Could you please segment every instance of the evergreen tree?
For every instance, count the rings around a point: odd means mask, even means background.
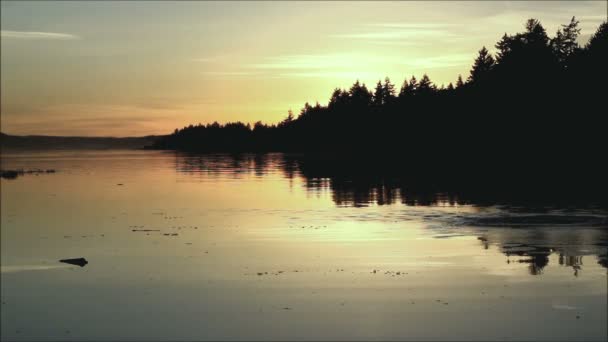
[[[522,36],[526,44],[533,46],[544,47],[548,46],[549,41],[549,37],[548,37],[544,28],[538,20],[533,18],[528,20],[526,23],[526,32]]]
[[[288,125],[294,121],[294,117],[293,113],[291,109],[290,110],[289,108],[287,117],[282,121],[279,123],[279,127],[283,127]],[[214,122],[214,126],[215,125],[218,127],[216,128],[220,128],[220,125],[216,122]]]
[[[372,103],[373,96],[371,92],[369,91],[364,83],[362,84],[357,80],[353,85],[349,91],[351,103],[357,107],[361,108],[367,106]]]
[[[409,85],[407,81],[408,80],[404,80],[402,85],[400,89],[400,91],[398,95],[399,98],[403,98],[407,95],[408,91]]]
[[[390,81],[389,77],[386,77],[384,83],[382,87],[382,100],[383,104],[391,103],[395,96],[395,87]]]
[[[585,46],[586,51],[591,51],[599,53],[605,53],[608,46],[608,22],[604,21],[598,28],[597,30],[589,40]]]
[[[549,42],[550,40],[546,33],[546,31],[540,22],[535,19],[528,19],[525,25],[526,31],[512,36],[505,34],[499,42],[495,45],[498,50],[497,59],[499,64],[511,63],[514,64],[532,66],[533,68],[539,65],[550,63],[550,60],[553,55]]]
[[[495,62],[493,57],[484,46],[479,52],[478,56],[475,60],[469,76],[468,81],[473,83],[478,82],[486,77],[493,67]]]
[[[313,108],[307,101],[302,109],[301,108],[300,116],[304,116],[312,111]],[[291,110],[290,113],[291,115]]]
[[[412,76],[409,82],[409,86],[407,89],[407,95],[412,96],[417,94],[418,88],[419,87],[417,79],[416,80],[415,76]]]
[[[263,121],[258,121],[254,123],[253,130],[256,131],[264,130],[267,127],[261,122]]]
[[[581,30],[578,26],[579,22],[573,17],[568,25],[562,25],[561,29],[558,29],[555,38],[551,40],[551,46],[554,54],[560,64],[564,65],[573,54],[580,49],[577,39]]]
[[[608,78],[608,63],[606,62],[608,59],[608,22],[604,21],[600,26],[585,46],[582,52],[583,57],[581,62],[582,66],[582,70],[580,72],[590,77],[595,84],[586,86],[592,86],[596,91],[605,91],[605,83]]]
[[[373,97],[373,101],[374,105],[379,106],[381,106],[384,102],[384,93],[382,84],[380,80],[377,83]]]
[[[332,108],[340,104],[342,95],[342,90],[339,88],[335,88],[330,98],[328,105],[328,107],[332,107]]]
[[[507,55],[511,52],[511,47],[513,43],[514,38],[510,36],[509,37],[506,33],[502,36],[501,40],[496,43],[495,46],[498,51],[496,57],[496,62],[498,63],[502,62]]]
[[[459,89],[463,87],[464,85],[464,83],[461,75],[459,75],[457,81],[456,85],[456,89]]]
[[[435,88],[427,74],[424,74],[419,83],[417,89],[417,94],[422,95],[429,95],[433,93],[435,89]]]

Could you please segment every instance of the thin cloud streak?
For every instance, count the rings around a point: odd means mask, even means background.
[[[371,23],[366,26],[379,27],[391,28],[414,29],[434,29],[450,27],[457,26],[456,24],[440,23]]]
[[[202,75],[213,76],[252,76],[259,75],[259,73],[247,71],[205,71],[201,72]]]
[[[225,57],[227,56],[214,56],[210,57],[205,57],[195,58],[191,59],[191,61],[196,62],[206,63],[210,63],[219,62],[227,58]]]
[[[329,37],[335,38],[358,39],[426,39],[430,37],[435,37],[448,38],[454,35],[444,30],[432,29],[410,29],[406,30],[396,30],[377,32],[354,33],[350,34],[334,34]]]
[[[320,54],[316,55],[308,54],[302,54],[300,55],[286,55],[271,57],[267,57],[268,62],[264,63],[253,64],[246,66],[256,69],[295,69],[293,70],[310,69],[323,70],[327,69],[331,70],[340,69],[358,68],[365,67],[379,63],[384,63],[389,61],[387,59],[376,56],[357,54]]]
[[[1,30],[0,35],[2,38],[15,39],[40,40],[74,40],[81,39],[81,37],[71,34],[63,33],[47,32],[25,31],[21,31]]]
[[[470,65],[474,59],[475,56],[471,54],[452,54],[454,55],[449,55],[433,57],[417,58],[410,59],[403,62],[403,65],[416,70],[421,70],[462,66]]]

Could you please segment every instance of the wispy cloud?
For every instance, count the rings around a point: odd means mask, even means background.
[[[343,34],[334,34],[329,36],[336,38],[359,39],[385,39],[389,40],[396,39],[411,39],[437,37],[445,37],[453,35],[444,30],[434,29],[400,29],[398,30],[393,30],[374,32],[353,33]]]
[[[209,56],[211,57],[208,57],[194,58],[190,60],[194,62],[209,63],[217,62],[221,61],[227,57],[225,56]]]
[[[28,31],[19,31],[5,30],[1,30],[0,35],[2,38],[15,39],[43,40],[71,40],[80,39],[80,37],[76,35],[65,33],[46,32]]]
[[[601,15],[589,15],[581,16],[577,17],[577,20],[579,20],[582,22],[586,22],[601,23],[607,20],[608,20],[606,16],[607,15],[603,15],[599,14]]]
[[[284,55],[266,58],[266,62],[248,65],[248,67],[256,69],[289,69],[296,70],[309,69],[324,70],[347,69],[364,66],[368,66],[377,63],[386,62],[383,58],[377,56],[357,54],[331,54],[315,54]]]
[[[289,78],[318,78],[323,79],[328,78],[339,79],[358,80],[356,79],[366,80],[364,79],[371,80],[381,78],[383,74],[378,72],[345,71],[309,71],[305,72],[288,72],[279,74],[280,77]]]
[[[204,71],[200,73],[203,75],[214,76],[253,76],[259,74],[254,72],[248,71]]]
[[[445,23],[406,23],[391,22],[387,23],[372,23],[361,25],[359,32],[340,33],[330,34],[330,38],[353,39],[375,41],[379,41],[414,40],[423,40],[453,37],[454,35],[450,29],[453,25]]]
[[[329,53],[327,54],[310,54],[284,55],[269,57],[259,63],[240,66],[246,70],[258,70],[253,72],[261,72],[266,76],[272,75],[283,78],[295,78],[372,79],[385,75],[387,71],[404,70],[420,73],[435,69],[468,66],[475,57],[473,53],[458,53],[434,55],[387,56],[356,53]],[[227,75],[250,75],[249,71],[221,73]],[[211,74],[218,74],[216,71]]]
[[[366,26],[377,27],[393,28],[414,29],[437,29],[451,27],[456,26],[455,24],[441,23],[371,23]]]
[[[424,42],[407,40],[372,40],[367,42],[368,43],[374,45],[384,46],[405,47],[420,47],[432,45],[434,44],[433,41]]]
[[[414,70],[423,70],[441,68],[445,68],[470,65],[475,56],[470,54],[450,54],[452,55],[447,55],[432,57],[422,57],[406,59],[402,64]]]

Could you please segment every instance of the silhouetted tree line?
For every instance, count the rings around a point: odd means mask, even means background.
[[[576,43],[580,32],[575,17],[566,25],[562,25],[551,39],[539,21],[532,18],[526,22],[524,32],[513,35],[504,35],[496,45],[497,53],[493,56],[484,46],[479,52],[466,80],[459,76],[456,83],[437,87],[426,74],[418,79],[414,76],[404,81],[399,89],[387,78],[378,82],[373,90],[357,80],[349,89],[334,89],[327,106],[305,104],[297,117],[291,111],[281,123],[269,125],[257,122],[253,126],[239,122],[222,125],[217,123],[185,127],[158,141],[152,148],[204,152],[296,152],[324,160],[364,160],[375,168],[399,169],[410,175],[462,180],[465,175],[482,185],[485,180],[494,183],[500,175],[501,180],[542,179],[549,187],[568,179],[572,188],[605,179],[604,168],[606,127],[604,123],[608,52],[608,24],[604,21],[583,47]]]

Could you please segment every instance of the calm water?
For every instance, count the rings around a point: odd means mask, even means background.
[[[504,205],[478,206],[448,194],[421,194],[380,181],[360,182],[343,177],[327,178],[310,176],[297,160],[280,155],[198,156],[152,151],[3,153],[2,169],[57,168],[57,174],[27,175],[1,182],[1,336],[3,340],[226,340],[230,339],[331,340],[607,340],[608,222],[605,209],[590,207],[546,207],[529,210]],[[90,262],[83,268],[60,263],[58,259],[84,257]]]

